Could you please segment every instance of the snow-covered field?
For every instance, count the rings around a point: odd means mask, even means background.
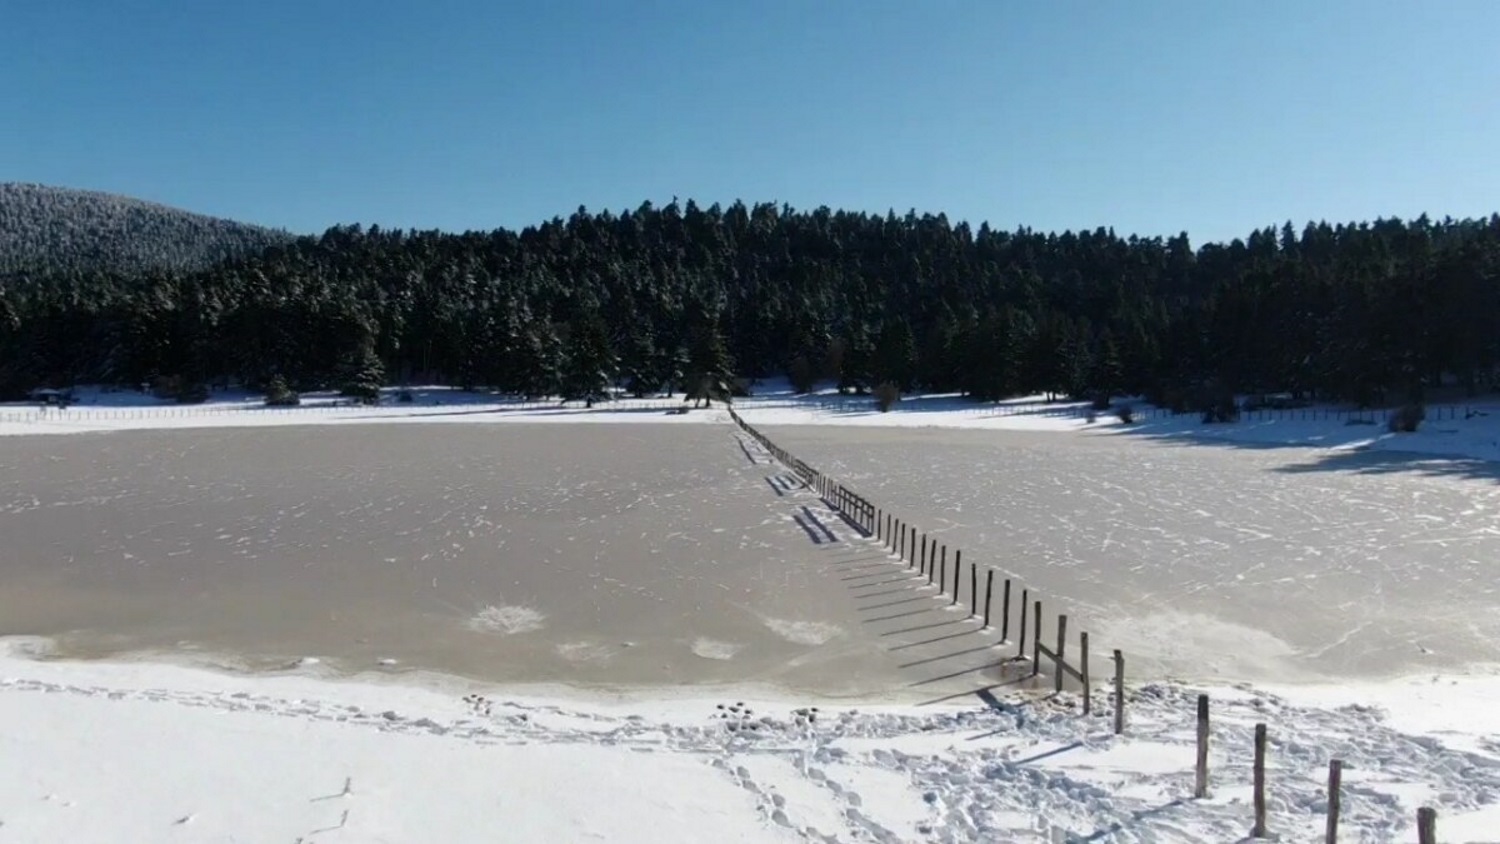
[[[1322,840],[1328,758],[1345,760],[1343,841],[1414,841],[1413,816],[1417,805],[1439,806],[1442,841],[1495,841],[1500,779],[1496,677],[1277,693],[1215,687],[1209,799],[1192,800],[1194,688],[1155,683],[1132,689],[1127,735],[1113,737],[1106,718],[1076,715],[1071,698],[1041,702],[1008,697],[928,707],[836,704],[814,699],[742,696],[733,689],[681,689],[644,696],[552,695],[426,677],[424,683],[312,679],[290,672],[272,676],[229,676],[155,664],[50,662],[7,657],[0,661],[0,840],[91,842],[402,842],[1003,841],[1229,842],[1243,840],[1251,823],[1250,750],[1254,722],[1269,722],[1269,829],[1284,841]]]
[[[992,429],[988,431],[862,431],[880,466],[860,464],[830,428],[790,432],[786,447],[898,511],[897,490],[943,495],[928,524],[959,534],[993,518],[982,501],[1008,501],[1011,569],[1057,570],[1057,589],[1083,582],[1096,544],[1127,568],[1129,582],[1154,584],[1148,606],[1202,604],[1222,618],[1277,588],[1305,603],[1252,610],[1303,616],[1319,605],[1341,625],[1372,606],[1383,614],[1294,672],[1298,653],[1261,663],[1232,657],[1267,653],[1264,641],[1224,627],[1222,640],[1193,643],[1182,626],[1135,640],[1091,615],[1108,607],[1083,595],[1070,607],[1101,648],[1124,647],[1133,665],[1126,736],[1112,737],[1102,688],[1095,717],[1078,716],[1075,697],[1044,698],[1007,681],[997,640],[855,535],[722,424],[722,411],[668,415],[669,402],[586,411],[422,394],[413,405],[261,412],[248,399],[195,408],[122,407],[118,398],[58,411],[0,407],[3,434],[384,422],[607,421],[715,423],[713,428],[661,429],[701,463],[631,480],[623,457],[600,477],[537,478],[529,462],[557,464],[554,447],[512,428],[519,447],[488,463],[473,456],[484,427],[352,431],[194,432],[0,440],[0,560],[10,600],[0,634],[39,633],[23,611],[52,612],[81,549],[98,550],[114,519],[131,512],[133,550],[117,548],[97,595],[73,607],[126,631],[163,610],[130,597],[142,576],[189,604],[217,591],[226,612],[245,594],[305,626],[331,597],[405,588],[420,611],[390,621],[380,642],[307,638],[306,657],[269,672],[207,670],[159,661],[38,659],[52,644],[13,638],[0,671],[0,841],[1241,841],[1250,829],[1250,734],[1256,721],[1270,724],[1270,830],[1285,841],[1322,840],[1327,759],[1345,760],[1343,841],[1413,841],[1416,807],[1438,807],[1440,841],[1500,841],[1500,670],[1481,658],[1494,633],[1484,623],[1495,478],[1479,460],[1413,459],[1408,452],[1482,455],[1490,417],[1429,423],[1429,433],[1400,437],[1337,422],[1253,423],[1207,431],[1190,421],[1149,419],[1130,429],[1058,413],[917,399],[884,416],[830,399],[741,401],[751,423]],[[631,542],[645,562],[604,583],[592,544],[617,536],[632,495],[651,497],[655,514],[698,524],[680,537]],[[1416,661],[1395,678],[1338,654],[1358,641],[1400,640],[1440,606],[1456,621],[1446,635],[1412,635]],[[511,570],[482,548],[539,548],[474,520],[475,513],[500,524],[515,518],[548,544],[572,536],[591,549]],[[1212,796],[1192,800],[1194,695],[1213,695]],[[487,641],[500,656],[486,665],[445,663],[418,645],[383,663],[403,627],[440,647]],[[1153,681],[1142,666],[1213,645],[1230,661],[1187,681]],[[300,589],[274,590],[224,572],[298,555],[311,562]],[[654,429],[596,429],[618,454],[640,458],[657,448]],[[29,600],[14,601],[17,549],[41,549],[55,570],[28,574]],[[1266,562],[1252,591],[1219,570],[1244,545]],[[447,548],[424,568],[374,552],[404,537],[411,545]],[[745,624],[715,596],[716,583],[743,590],[761,620]],[[612,615],[571,599],[581,588],[641,607]],[[1275,567],[1341,572],[1339,584],[1271,579]],[[109,467],[91,489],[64,481],[74,467]],[[344,466],[299,491],[296,467]],[[373,630],[391,606],[347,608]],[[299,527],[297,516],[343,527],[320,539]],[[170,555],[188,536],[201,572]],[[369,494],[378,475],[424,477]],[[491,599],[519,576],[528,600]],[[407,465],[391,455],[422,439],[427,450]],[[859,675],[864,688],[818,682],[840,672]],[[628,617],[671,636],[612,629]],[[743,571],[755,554],[775,556],[770,570]],[[415,669],[434,666],[489,679],[465,680]],[[1301,680],[1297,685],[1234,682],[1270,676]],[[428,585],[433,565],[459,581]],[[451,588],[442,607],[418,597]],[[99,642],[101,654],[142,644]],[[1406,599],[1435,590],[1432,608]],[[686,477],[675,500],[667,476]]]

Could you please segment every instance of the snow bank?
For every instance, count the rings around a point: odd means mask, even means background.
[[[17,763],[0,767],[0,820],[5,834],[18,840],[115,841],[609,841],[644,842],[848,840],[895,841],[1227,841],[1241,839],[1250,825],[1250,735],[1257,720],[1271,724],[1270,827],[1285,840],[1314,840],[1323,826],[1325,765],[1332,754],[1345,760],[1344,841],[1409,839],[1417,805],[1438,806],[1443,841],[1487,836],[1500,796],[1500,750],[1488,736],[1494,677],[1429,682],[1448,723],[1415,725],[1366,704],[1337,705],[1338,690],[1297,689],[1284,696],[1241,689],[1215,689],[1211,798],[1191,801],[1194,688],[1151,685],[1132,692],[1127,736],[1113,737],[1106,716],[1081,717],[1071,700],[1005,699],[935,707],[829,704],[715,689],[629,697],[484,688],[432,676],[416,687],[391,680],[337,681],[313,676],[318,664],[275,676],[236,676],[160,664],[32,661],[12,651],[0,659],[0,752]],[[1379,690],[1382,701],[1403,702],[1413,684]]]

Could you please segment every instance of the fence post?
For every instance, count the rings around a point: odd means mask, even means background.
[[[1009,637],[1009,627],[1011,600],[1011,589],[1012,581],[1008,576],[1005,580],[1003,589],[1002,610],[1001,642],[1008,641]]]
[[[1417,814],[1417,828],[1419,844],[1436,844],[1436,810],[1429,807],[1420,807]]]
[[[1341,808],[1341,784],[1342,760],[1332,759],[1329,765],[1328,796],[1328,814],[1325,838],[1325,844],[1337,844],[1337,835],[1339,816]]]
[[[978,612],[979,600],[978,595],[977,568],[971,563],[970,570],[971,578],[970,576],[971,617],[978,617]],[[959,553],[961,559],[961,550]]]
[[[921,538],[920,560],[921,560],[919,569],[923,574],[927,574],[928,556],[928,543],[926,534],[924,532]]]
[[[946,544],[942,544],[941,549],[939,574],[937,583],[940,595],[946,587],[947,555],[947,551]]]
[[[1087,632],[1080,632],[1080,663],[1079,667],[1083,689],[1083,715],[1091,715],[1091,686],[1089,668],[1089,638]]]
[[[1197,746],[1194,794],[1194,799],[1202,799],[1208,797],[1208,762],[1210,729],[1209,698],[1208,694],[1200,694],[1197,699]]]
[[[961,551],[955,551],[955,558],[953,588],[953,597],[950,605],[955,606],[959,604],[960,581],[961,571]],[[946,545],[944,549],[946,553]]]
[[[1042,629],[1042,604],[1041,600],[1036,600],[1033,607],[1034,613],[1032,637],[1033,641],[1032,668],[1033,666],[1032,676],[1038,676],[1040,669],[1040,653]]]
[[[1117,649],[1112,652],[1115,666],[1114,686],[1115,690],[1114,734],[1119,735],[1123,733],[1125,709],[1125,695],[1124,691],[1125,663],[1122,651]]]
[[[1060,614],[1058,618],[1058,624],[1057,647],[1054,654],[1055,691],[1059,693],[1062,691],[1064,675],[1063,665],[1065,661],[1065,650],[1067,619],[1066,614]]]
[[[987,574],[986,583],[984,618],[984,628],[990,628],[991,608],[993,595],[994,573],[994,569],[989,569]]]
[[[1254,742],[1253,781],[1254,823],[1250,837],[1259,839],[1267,837],[1265,781],[1265,766],[1267,731],[1265,723],[1255,725]]]
[[[1019,628],[1019,639],[1017,655],[1018,658],[1024,658],[1026,653],[1027,635],[1028,590],[1023,588],[1020,604],[1021,610]]]

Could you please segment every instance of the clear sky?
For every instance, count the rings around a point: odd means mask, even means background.
[[[216,215],[314,233],[340,221],[454,230],[520,227],[577,209],[634,208],[644,200],[759,201],[901,213],[912,208],[1004,228],[1055,230],[1113,226],[1120,234],[1167,235],[1186,230],[1198,244],[1288,220],[1484,215],[1500,210],[1500,1],[1301,0],[1128,2],[877,0],[672,0],[507,3],[482,0],[260,0],[2,0],[0,15],[0,178],[122,193]]]

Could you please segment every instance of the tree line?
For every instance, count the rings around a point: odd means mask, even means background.
[[[288,233],[197,214],[123,196],[24,183],[0,183],[0,275],[29,271],[44,272],[115,269],[136,272],[154,268],[184,271],[209,267],[230,258],[255,253],[269,245],[289,242],[294,237]]]
[[[783,373],[804,390],[824,378],[855,392],[886,384],[905,390],[961,391],[980,401],[1034,393],[1081,396],[1137,395],[1183,409],[1226,393],[1278,392],[1364,404],[1419,400],[1433,385],[1457,383],[1473,391],[1494,387],[1500,340],[1500,217],[1269,227],[1230,242],[1191,247],[1188,237],[1122,237],[1107,229],[1056,234],[953,223],[943,215],[879,215],[763,204],[702,207],[674,202],[620,213],[579,211],[523,230],[453,233],[340,226],[198,270],[52,268],[0,277],[0,396],[13,397],[32,388],[94,382],[134,385],[168,377],[183,385],[284,383],[302,389],[385,383],[441,383],[527,395],[601,399],[613,385],[642,395]]]

